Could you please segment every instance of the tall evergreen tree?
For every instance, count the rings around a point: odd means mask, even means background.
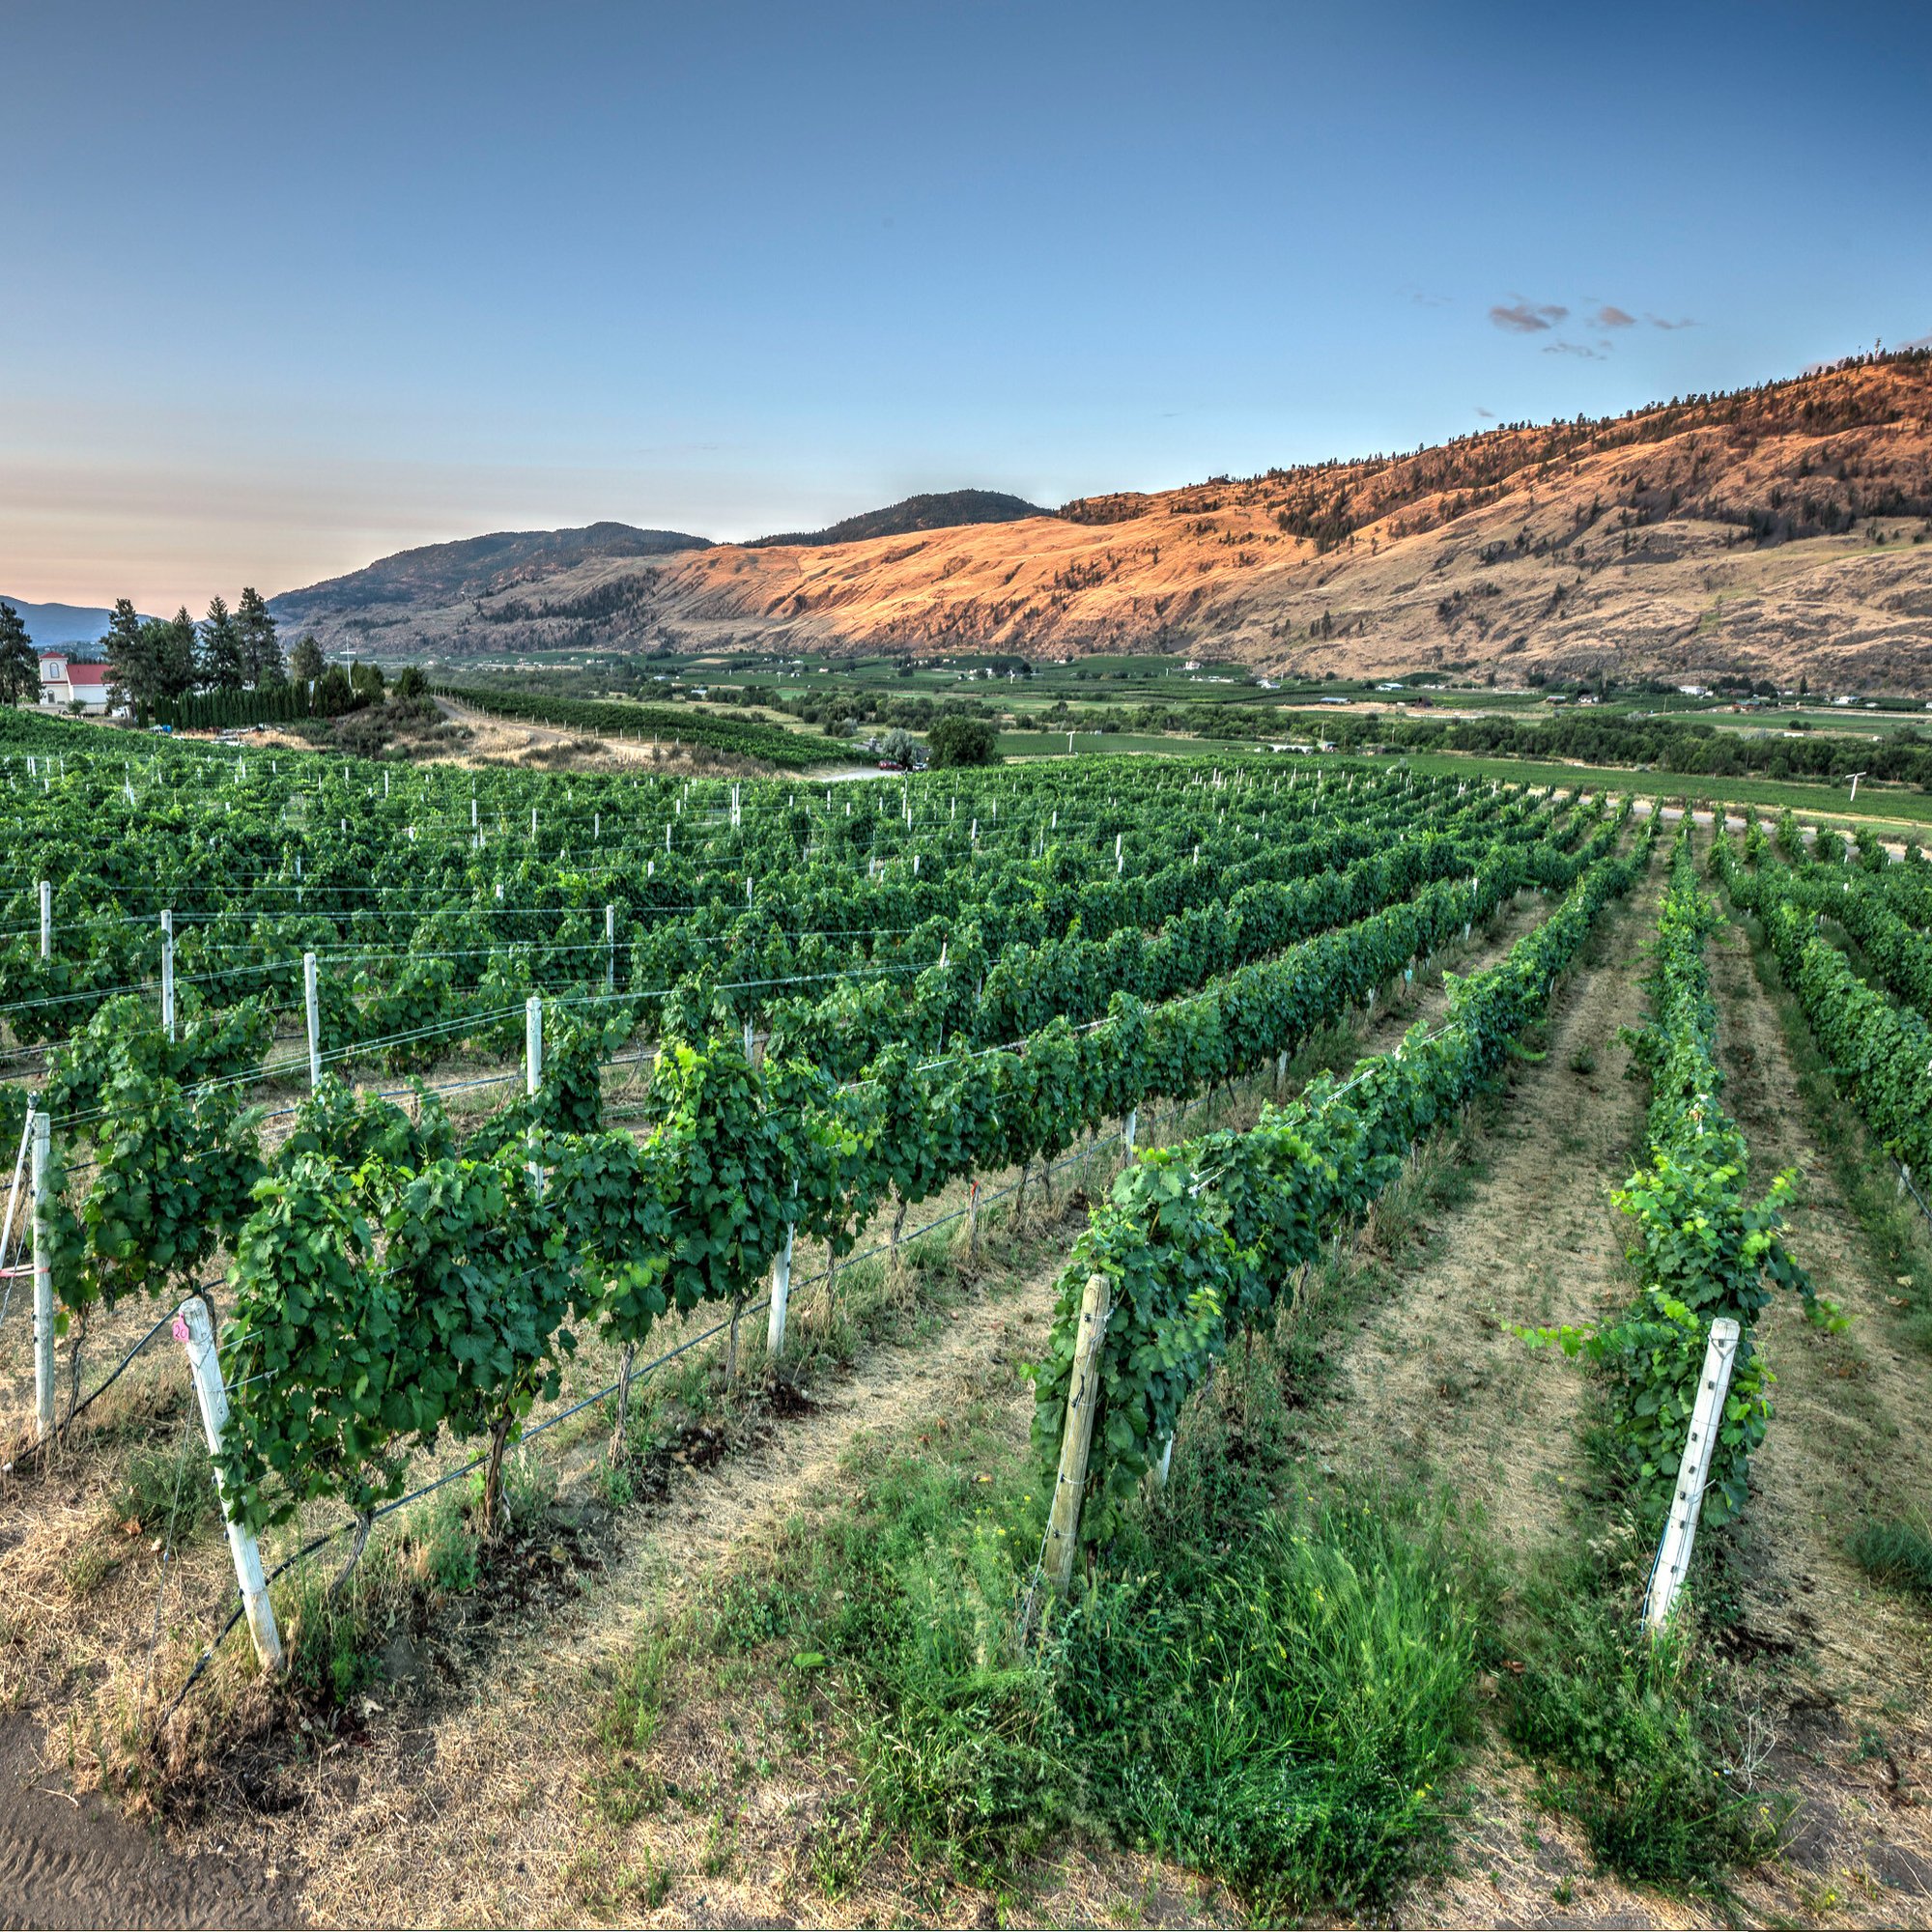
[[[211,599],[207,615],[200,628],[197,670],[199,683],[206,689],[240,689],[248,679],[249,668],[245,658],[241,629],[223,599],[218,594]]]
[[[275,621],[256,589],[250,585],[242,589],[234,618],[240,640],[240,654],[245,681],[257,688],[283,682],[286,674]]]
[[[195,623],[183,606],[172,620],[151,620],[142,626],[144,633],[152,634],[151,651],[156,696],[178,699],[192,693],[196,679],[197,633]]]
[[[298,682],[312,682],[323,676],[324,661],[320,647],[312,636],[305,635],[294,647],[289,656],[289,676]]]
[[[39,660],[24,623],[15,608],[0,600],[0,704],[38,703],[41,688]]]
[[[148,703],[160,696],[151,625],[140,618],[128,599],[117,599],[103,644],[117,687],[136,703]]]

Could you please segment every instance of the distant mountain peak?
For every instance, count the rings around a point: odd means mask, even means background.
[[[37,648],[64,647],[96,642],[105,634],[112,613],[108,608],[73,606],[55,602],[39,602],[0,595],[0,600],[15,609]]]
[[[1007,493],[974,489],[915,495],[884,508],[858,514],[814,531],[779,534],[751,540],[747,548],[794,546],[814,547],[944,528],[1012,522],[1055,515],[1052,511]]]
[[[533,582],[595,559],[639,557],[708,548],[711,540],[683,532],[642,528],[604,520],[582,527],[529,531],[504,531],[412,548],[381,558],[356,571],[276,596],[269,602],[278,619],[295,622],[376,607],[488,595],[519,583]]]
[[[1650,676],[1706,684],[1723,670],[1831,683],[1837,689],[1932,692],[1932,353],[1870,356],[1733,393],[1680,396],[1607,418],[1505,423],[1436,445],[1074,500],[1053,516],[1017,497],[973,490],[922,496],[810,532],[718,547],[662,532],[510,533],[410,553],[274,605],[331,649],[384,657],[516,658],[538,652],[1024,654],[1031,657],[1161,652],[1307,674],[1478,676],[1509,688],[1543,677]]]

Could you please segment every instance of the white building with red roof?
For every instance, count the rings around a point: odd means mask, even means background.
[[[68,710],[77,699],[88,713],[105,713],[109,707],[112,668],[104,662],[76,661],[65,650],[52,649],[40,651],[41,705],[52,709]]]

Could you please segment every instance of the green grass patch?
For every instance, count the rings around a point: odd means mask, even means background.
[[[1241,1530],[1225,1553],[1206,1542],[1164,1569],[1097,1585],[1076,1605],[1059,1631],[1058,1711],[1092,1804],[1124,1840],[1179,1859],[1234,1886],[1257,1918],[1378,1908],[1444,1839],[1441,1787],[1458,1764],[1468,1724],[1476,1622],[1443,1541],[1425,1523],[1382,1501],[1269,1510]]]
[[[862,1769],[865,1804],[880,1825],[902,1833],[914,1858],[977,1883],[1009,1873],[1066,1815],[1070,1788],[1052,1736],[1052,1684],[1044,1664],[1012,1644],[1020,1545],[1034,1505],[1020,1463],[991,1431],[987,1412],[976,1412],[962,1425],[936,1422],[926,1443],[905,1450],[872,1442],[856,1452],[851,1467],[858,1492],[829,1520],[788,1529],[763,1572],[727,1580],[715,1605],[714,1642],[726,1656],[770,1652],[792,1693],[832,1691],[846,1709]]]
[[[617,1668],[608,1703],[600,1710],[594,1729],[595,1765],[586,1782],[585,1796],[592,1808],[610,1824],[621,1827],[662,1807],[668,1793],[663,1778],[648,1767],[645,1756],[663,1725],[665,1684],[669,1643],[660,1638],[636,1652]]]
[[[1908,1593],[1925,1603],[1932,1603],[1932,1539],[1918,1525],[1901,1520],[1863,1523],[1851,1537],[1848,1547],[1853,1559],[1877,1581]]]
[[[198,1429],[179,1430],[171,1446],[149,1444],[135,1449],[124,1465],[113,1494],[112,1507],[117,1522],[135,1521],[146,1535],[166,1537],[176,1548],[185,1546],[218,1516],[218,1502],[212,1463]]]
[[[1279,1364],[1265,1346],[1226,1366],[1215,1400],[1191,1419],[1169,1492],[1131,1537],[1023,1642],[1018,1613],[1038,1554],[1043,1500],[1028,1458],[1007,1435],[999,1390],[908,1443],[861,1445],[847,1464],[852,1495],[829,1518],[791,1527],[757,1570],[727,1578],[711,1602],[711,1639],[721,1678],[780,1682],[795,1737],[811,1733],[792,1706],[810,1701],[835,1716],[861,1775],[839,1858],[821,1879],[835,1896],[890,1836],[922,1867],[966,1883],[1012,1887],[1028,1860],[1077,1821],[1124,1844],[1176,1858],[1236,1889],[1257,1915],[1375,1907],[1446,1844],[1441,1795],[1467,1732],[1476,1621],[1440,1523],[1406,1502],[1308,1496],[1284,1453]]]
[[[1007,730],[998,734],[997,750],[1003,757],[1040,758],[1133,753],[1165,753],[1196,756],[1216,753],[1231,757],[1252,752],[1252,742],[1209,740],[1175,734],[1075,732],[1070,753],[1065,732]]]

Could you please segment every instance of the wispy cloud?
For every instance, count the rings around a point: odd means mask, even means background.
[[[1570,312],[1567,306],[1559,304],[1535,304],[1519,296],[1509,304],[1495,304],[1489,309],[1489,318],[1492,325],[1507,331],[1525,334],[1548,331],[1565,320]]]
[[[1410,300],[1416,305],[1433,309],[1452,305],[1454,298],[1448,295],[1411,288],[1406,291]]]
[[[1486,408],[1477,407],[1474,412],[1477,416],[1484,419],[1492,421],[1496,419],[1495,412]]]
[[[1536,302],[1518,295],[1510,302],[1493,304],[1488,311],[1490,323],[1504,331],[1520,335],[1551,333],[1572,317],[1571,307],[1557,302]],[[1594,306],[1580,320],[1582,326],[1597,331],[1620,332],[1639,327],[1639,316],[1620,305],[1590,295],[1583,299]],[[1599,333],[1594,346],[1566,340],[1544,345],[1544,353],[1577,355],[1590,359],[1605,359],[1615,348],[1611,333]],[[1672,330],[1699,327],[1694,317],[1669,318],[1645,311],[1641,321],[1658,329]]]

